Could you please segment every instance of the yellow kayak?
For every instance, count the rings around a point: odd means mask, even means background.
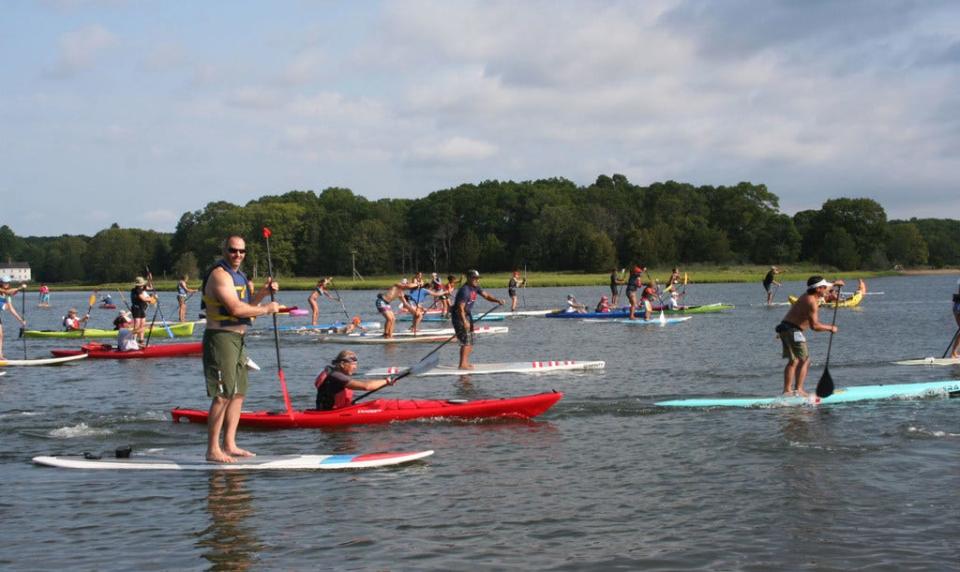
[[[863,294],[858,291],[852,296],[844,300],[841,300],[838,307],[843,308],[850,308],[858,306],[861,302],[863,298]],[[791,305],[796,302],[798,298],[792,295],[787,297]],[[834,304],[821,301],[820,306],[832,306]]]

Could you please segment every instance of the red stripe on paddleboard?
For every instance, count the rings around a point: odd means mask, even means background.
[[[404,452],[402,453],[374,453],[358,455],[351,460],[351,462],[363,462],[367,461],[389,459],[408,456],[416,453],[410,453]]]

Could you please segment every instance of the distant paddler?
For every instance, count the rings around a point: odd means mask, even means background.
[[[614,308],[617,305],[619,296],[620,286],[627,282],[620,276],[625,272],[625,268],[618,271],[615,267],[611,271],[609,279],[609,285],[611,297],[611,304]]]
[[[767,295],[767,305],[772,305],[774,296],[777,290],[771,287],[773,286],[779,287],[781,283],[775,280],[776,275],[783,272],[776,266],[771,266],[770,269],[765,276],[762,283]]]
[[[468,270],[466,274],[467,282],[459,288],[455,297],[452,312],[452,322],[456,336],[460,343],[459,369],[473,369],[469,362],[474,339],[474,323],[472,313],[472,308],[478,296],[502,306],[503,301],[484,291],[479,285],[480,276],[478,270]]]
[[[43,308],[50,308],[50,289],[45,283],[41,283],[39,289],[39,298],[38,307]]]
[[[187,302],[189,296],[198,291],[188,286],[189,275],[183,274],[177,284],[178,322],[186,322]]]
[[[18,287],[13,288],[10,286],[11,282],[11,278],[3,275],[0,279],[0,360],[6,360],[3,356],[3,311],[8,310],[18,320],[24,329],[26,326],[26,322],[16,310],[12,297],[18,292],[22,290],[26,290],[26,285],[22,284]]]
[[[596,313],[607,313],[611,312],[611,305],[608,300],[608,297],[604,295],[600,299],[594,311]]]
[[[148,284],[147,280],[140,276],[136,276],[133,287],[130,292],[130,309],[133,320],[132,329],[139,343],[143,344],[145,339],[146,319],[146,312],[147,308],[153,299],[148,292]]]
[[[678,267],[674,267],[672,271],[671,275],[667,282],[667,286],[666,286],[663,291],[666,295],[667,292],[676,291],[677,287],[681,282],[681,278],[680,273]]]
[[[663,307],[669,310],[675,310],[675,311],[684,309],[685,307],[680,300],[681,294],[675,289],[670,292],[669,297],[665,301]]]
[[[647,269],[639,265],[635,265],[630,273],[626,283],[626,295],[630,305],[629,318],[635,320],[635,312],[638,305],[637,290],[643,286],[643,274]]]
[[[237,446],[236,435],[244,398],[248,388],[247,365],[248,359],[245,350],[245,333],[255,317],[277,313],[280,309],[279,303],[272,301],[261,304],[271,293],[278,290],[278,286],[271,276],[261,289],[254,291],[254,285],[240,269],[246,253],[245,240],[239,235],[230,235],[223,243],[223,256],[207,273],[202,284],[202,307],[206,313],[206,327],[203,338],[203,369],[208,397],[212,399],[208,419],[208,440],[206,457],[209,461],[223,463],[233,462],[235,457],[246,457],[254,454]],[[222,446],[220,439],[221,429],[223,433]]]
[[[519,269],[515,269],[513,272],[511,277],[508,282],[508,294],[511,300],[511,312],[515,312],[518,304],[518,293],[517,289],[526,285],[526,278],[521,278]]]
[[[328,289],[332,282],[332,277],[326,277],[317,281],[316,286],[308,298],[308,303],[311,309],[311,325],[317,325],[319,318],[319,298],[322,296],[330,300],[339,302],[339,299],[333,296]]]
[[[412,303],[406,294],[406,290],[419,289],[422,284],[411,283],[405,278],[390,287],[386,292],[377,294],[375,305],[376,309],[384,318],[384,338],[392,338],[396,319],[391,304],[393,300],[399,298],[401,305],[411,314],[413,321],[411,329],[416,331],[425,314],[419,306]]]
[[[821,276],[813,276],[808,279],[806,292],[790,308],[781,322],[775,330],[782,343],[782,356],[789,361],[784,370],[784,395],[795,395],[803,397],[807,395],[803,388],[809,365],[809,355],[804,330],[809,329],[815,331],[836,333],[838,329],[835,325],[826,324],[819,322],[818,311],[821,301],[827,297],[829,289],[842,287],[844,283],[841,279],[832,283],[827,281]]]
[[[566,300],[567,307],[565,310],[566,313],[586,313],[587,309],[585,305],[578,302],[573,295],[567,295]]]
[[[70,308],[67,314],[62,321],[62,325],[67,332],[76,331],[84,329],[90,317],[87,313],[82,319],[78,317],[78,310],[75,308]]]
[[[957,281],[957,292],[952,296],[953,304],[952,309],[955,320],[958,326],[958,330],[954,337],[954,340],[950,352],[950,356],[954,359],[960,358],[960,354],[958,354],[958,348],[960,348],[960,280]]]

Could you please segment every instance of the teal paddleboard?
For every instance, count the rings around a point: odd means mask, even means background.
[[[760,407],[764,408],[801,406],[806,405],[822,405],[880,399],[906,399],[928,397],[960,397],[960,380],[951,380],[919,383],[861,386],[848,387],[838,389],[830,396],[822,399],[817,397],[812,393],[807,397],[783,397],[712,398],[671,400],[654,403],[656,405],[666,407]]]

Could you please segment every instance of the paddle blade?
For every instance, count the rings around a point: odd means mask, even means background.
[[[273,235],[268,227],[263,227],[262,234],[263,232],[263,237],[266,239],[270,238]]]
[[[95,294],[91,294],[88,299],[89,306],[91,307],[95,305],[96,301],[96,296]]]
[[[834,383],[830,374],[829,369],[825,367],[824,371],[820,379],[816,388],[816,396],[822,399],[828,397],[834,393]]]

